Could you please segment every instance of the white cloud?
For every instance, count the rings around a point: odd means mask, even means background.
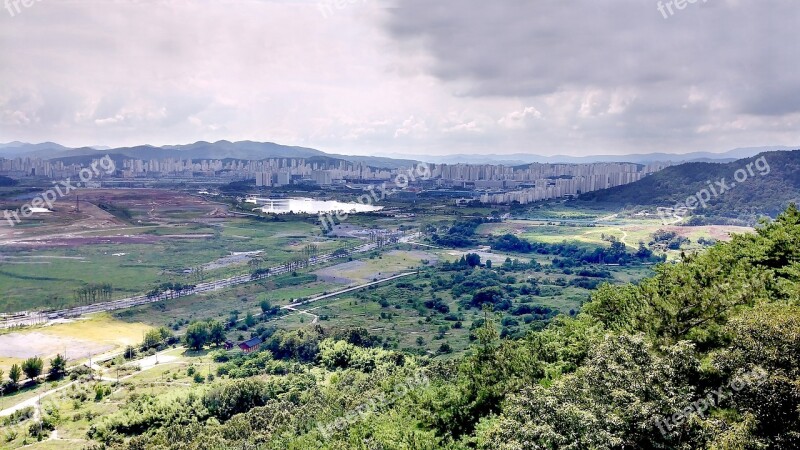
[[[770,6],[722,0],[706,3],[665,22],[652,4],[626,0],[612,6],[588,0],[548,2],[445,0],[434,9],[427,0],[396,0],[396,9],[378,1],[355,1],[325,18],[318,10],[317,0],[205,1],[70,0],[38,3],[15,17],[0,17],[0,141],[55,141],[70,145],[176,144],[202,140],[266,140],[344,153],[514,153],[570,154],[713,150],[753,145],[798,143],[800,83],[794,74],[800,50],[792,43],[800,10],[792,0],[765,0]]]
[[[543,114],[534,107],[530,106],[518,111],[514,111],[510,113],[498,120],[498,124],[506,128],[524,128],[527,118],[541,119]]]
[[[428,128],[425,120],[421,119],[416,119],[413,115],[403,121],[402,125],[395,130],[394,136],[395,138],[417,134],[428,132]]]

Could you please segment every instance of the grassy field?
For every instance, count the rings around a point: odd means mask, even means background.
[[[197,283],[197,277],[183,271],[216,261],[234,252],[261,251],[264,267],[279,264],[301,253],[307,244],[316,245],[320,252],[332,251],[351,239],[328,239],[320,236],[319,228],[306,222],[266,222],[243,219],[235,219],[221,227],[195,224],[176,228],[170,227],[141,228],[122,232],[111,230],[90,232],[93,239],[119,235],[138,236],[146,239],[141,243],[100,243],[63,248],[21,248],[5,250],[0,261],[0,288],[5,294],[0,304],[0,312],[76,306],[74,291],[88,284],[109,283],[114,287],[114,298],[120,298],[145,292],[163,282]],[[219,278],[250,271],[245,261],[204,272],[205,279]]]
[[[195,320],[211,318],[226,320],[234,310],[241,317],[245,317],[248,312],[255,314],[261,313],[260,304],[261,300],[268,300],[271,304],[281,306],[289,303],[293,300],[341,288],[338,284],[311,281],[305,276],[298,276],[295,280],[291,275],[237,286],[209,294],[188,296],[123,310],[113,313],[117,319],[130,323],[142,322],[155,326],[164,326],[173,327],[177,324],[185,324]],[[294,281],[300,283],[293,286]]]
[[[608,239],[612,236],[627,245],[629,251],[636,251],[640,242],[649,246],[653,239],[653,234],[660,230],[672,231],[691,241],[678,250],[667,251],[668,259],[675,259],[682,251],[693,251],[705,248],[697,242],[701,239],[712,240],[728,240],[731,234],[739,234],[753,232],[752,228],[733,226],[712,225],[708,226],[681,226],[665,225],[658,219],[639,217],[623,217],[599,216],[609,211],[600,211],[593,216],[583,211],[579,211],[573,214],[588,220],[579,222],[542,219],[513,219],[498,223],[481,224],[477,231],[482,236],[510,234],[534,242],[540,242],[553,244],[565,242],[593,247],[601,245],[609,246]],[[552,216],[573,216],[552,207],[547,213]],[[601,218],[607,218],[610,220],[597,220]]]
[[[329,279],[341,284],[366,283],[395,274],[417,268],[423,265],[423,261],[434,262],[438,259],[436,255],[429,252],[419,251],[405,251],[395,250],[379,254],[375,253],[360,259],[319,270],[313,272],[323,279]]]

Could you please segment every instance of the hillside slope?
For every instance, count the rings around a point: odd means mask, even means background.
[[[770,152],[724,164],[695,162],[676,165],[631,184],[580,195],[579,202],[600,203],[635,209],[670,208],[678,204],[684,206],[688,198],[706,190],[710,198],[706,203],[706,207],[698,207],[692,211],[694,223],[755,223],[758,216],[765,215],[775,217],[791,203],[800,200],[800,150],[785,152]]]

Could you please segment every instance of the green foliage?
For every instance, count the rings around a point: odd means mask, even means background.
[[[52,380],[56,380],[62,378],[66,373],[66,367],[67,361],[65,357],[58,353],[54,358],[50,360],[50,365],[48,373],[48,378]]]
[[[208,342],[212,344],[217,346],[222,345],[225,341],[226,337],[224,325],[220,322],[216,320],[208,321]]]
[[[7,427],[15,425],[34,417],[34,408],[30,406],[22,408],[14,412],[7,416],[0,418],[0,424]]]
[[[26,359],[22,364],[21,368],[23,373],[25,374],[27,378],[32,380],[42,374],[43,367],[44,365],[43,361],[40,357],[36,356],[31,358]]]
[[[189,348],[195,350],[200,350],[209,342],[209,328],[207,322],[195,322],[190,324],[184,337],[184,341]]]
[[[499,219],[485,219],[479,218],[466,221],[461,221],[457,222],[450,227],[444,235],[439,235],[435,233],[431,236],[431,240],[438,245],[449,247],[461,248],[474,246],[476,242],[472,237],[475,233],[478,227],[483,223],[495,221],[499,221]]]
[[[22,375],[22,371],[21,367],[17,364],[13,364],[9,371],[9,379],[14,387],[15,386],[18,385]]]
[[[142,350],[147,350],[153,348],[158,348],[164,345],[173,343],[176,339],[172,331],[163,326],[159,328],[150,330],[146,333],[141,346]]]
[[[537,242],[531,243],[512,234],[506,234],[490,240],[490,244],[493,250],[517,252],[522,253],[532,253],[558,256],[569,259],[572,265],[584,263],[611,263],[625,265],[646,262],[658,262],[663,261],[662,257],[654,257],[651,252],[638,251],[634,253],[627,253],[625,244],[614,239],[609,248],[597,247],[593,249],[565,242],[554,244]],[[563,267],[563,263],[559,265],[559,260],[554,258],[553,265]]]

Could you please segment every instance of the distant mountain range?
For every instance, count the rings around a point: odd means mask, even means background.
[[[699,152],[680,154],[658,153],[622,155],[558,156],[546,156],[519,153],[506,155],[466,155],[462,154],[441,156],[421,155],[393,155],[396,157],[357,156],[326,153],[312,148],[284,145],[268,142],[239,141],[233,142],[223,140],[212,143],[201,141],[190,144],[157,146],[146,145],[112,148],[101,146],[71,148],[52,142],[33,144],[16,141],[0,145],[0,157],[10,158],[27,156],[53,160],[66,158],[87,157],[110,154],[122,157],[145,159],[181,158],[186,159],[226,159],[259,160],[269,158],[330,158],[362,163],[375,167],[395,168],[412,166],[418,161],[452,164],[458,163],[519,165],[533,163],[568,163],[627,162],[643,164],[654,162],[692,162],[703,161],[728,162],[769,151],[791,150],[791,147],[779,146],[740,148],[721,153]]]
[[[677,205],[685,206],[688,199],[705,190],[700,196],[709,197],[706,208],[697,208],[692,213],[693,223],[742,224],[753,225],[759,216],[766,215],[774,217],[785,209],[789,203],[800,203],[800,150],[767,152],[728,163],[691,162],[669,167],[634,183],[584,194],[577,201],[610,205],[630,209],[649,209],[654,213],[657,207],[671,208]]]
[[[201,141],[190,144],[182,145],[153,146],[149,145],[115,148],[93,147],[69,148],[53,142],[34,144],[15,142],[0,145],[0,157],[10,158],[19,157],[36,157],[52,160],[79,161],[108,154],[116,158],[135,158],[145,160],[171,158],[194,159],[225,159],[258,160],[273,158],[309,158],[341,160],[363,163],[375,167],[387,168],[410,167],[417,162],[412,160],[365,156],[352,156],[331,154],[310,148],[294,146],[287,146],[269,142],[238,141],[240,142],[218,141],[213,143]]]

